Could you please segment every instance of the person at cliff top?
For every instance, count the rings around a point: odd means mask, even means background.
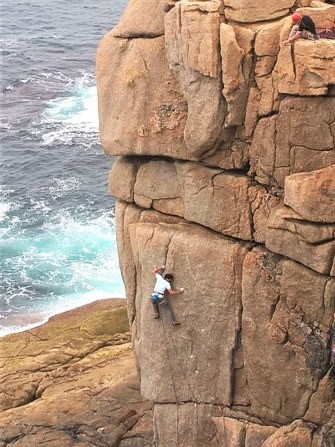
[[[169,305],[168,300],[165,296],[167,292],[170,295],[179,295],[185,292],[183,288],[176,289],[172,289],[173,275],[169,273],[162,275],[165,269],[165,265],[154,269],[152,274],[155,274],[156,281],[153,292],[151,295],[151,299],[155,315],[154,316],[155,320],[160,318],[160,313],[159,308],[165,308],[169,318],[173,326],[181,325],[178,321],[177,322]]]
[[[289,45],[297,39],[302,38],[312,40],[318,40],[318,37],[314,23],[310,16],[301,14],[297,12],[292,14],[292,20],[294,24],[292,28],[288,39],[283,42],[284,45]]]

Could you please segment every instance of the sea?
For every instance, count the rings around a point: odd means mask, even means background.
[[[114,199],[108,194],[107,177],[115,159],[104,154],[99,141],[97,94],[95,72],[95,60],[97,47],[103,35],[116,25],[126,6],[128,0],[3,0],[0,6],[1,24],[0,174],[0,336],[22,331],[42,324],[52,316],[99,299],[125,296],[118,260],[115,233]]]

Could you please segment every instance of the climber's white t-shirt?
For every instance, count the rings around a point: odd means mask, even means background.
[[[161,274],[156,273],[155,275],[156,281],[154,289],[155,292],[162,294],[164,294],[167,289],[171,290],[171,284],[160,275]]]

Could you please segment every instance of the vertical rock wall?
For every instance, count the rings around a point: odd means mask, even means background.
[[[298,41],[292,46],[281,46],[291,27],[290,13],[296,9],[311,16],[319,29],[335,26],[335,7],[323,2],[305,0],[253,1],[214,0],[210,1],[131,0],[119,24],[103,38],[98,50],[97,67],[101,140],[106,154],[119,156],[110,174],[110,191],[118,199],[116,210],[119,257],[129,303],[128,311],[143,395],[154,402],[156,445],[160,447],[330,447],[335,445],[335,390],[330,361],[330,338],[335,302],[335,40]],[[182,296],[171,298],[171,305],[182,326],[174,329],[164,317],[162,321],[154,321],[149,297],[153,286],[152,267],[163,263],[175,274],[175,285],[187,289]]]

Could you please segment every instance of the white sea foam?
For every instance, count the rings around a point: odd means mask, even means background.
[[[57,295],[63,297],[61,307],[64,307],[64,298],[66,295],[66,302],[71,301],[73,290],[76,294],[73,299],[78,300],[81,296],[90,293],[97,298],[96,291],[105,296],[124,296],[123,284],[120,276],[117,252],[115,241],[115,233],[113,213],[107,211],[97,218],[92,220],[87,220],[81,216],[80,220],[76,220],[76,216],[72,216],[70,210],[60,210],[56,215],[50,215],[42,226],[43,230],[33,235],[22,230],[16,233],[15,239],[6,238],[4,248],[8,247],[12,250],[14,257],[7,258],[9,263],[14,262],[9,268],[15,269],[17,285],[13,288],[8,284],[8,295],[13,305],[19,297],[39,296],[43,297],[44,293]]]
[[[17,40],[11,38],[5,37],[4,38],[0,38],[0,48],[5,48],[10,47],[17,43]]]
[[[74,79],[65,75],[61,72],[43,72],[37,75],[32,75],[25,78],[15,80],[11,82],[6,86],[4,90],[11,90],[22,87],[22,85],[30,84],[34,85],[45,86],[48,90],[52,91],[53,87],[57,87],[57,91],[60,84],[63,84],[63,89],[66,90],[71,89],[75,83]]]
[[[80,87],[76,86],[72,92],[72,96],[59,98],[50,101],[42,119],[45,124],[52,124],[53,129],[47,132],[42,135],[43,145],[50,146],[59,143],[67,145],[72,145],[78,138],[82,138],[82,143],[86,145],[94,144],[98,144],[98,107],[96,86],[86,86]]]
[[[45,85],[52,90],[55,86],[59,90],[59,85],[62,85],[63,91],[71,91],[75,85],[75,81],[72,77],[68,76],[63,73],[59,71],[55,71],[51,72],[41,72],[36,81],[39,84]]]
[[[4,203],[0,203],[0,221],[4,219],[8,211],[10,211],[11,207],[11,205],[10,203],[2,202]]]
[[[4,327],[0,327],[0,337],[3,337],[10,334],[17,333],[18,333],[35,328],[44,324],[48,321],[50,317],[46,317],[39,319],[33,323],[22,325],[23,321],[22,316],[21,317],[20,315],[18,324],[9,324],[8,326]]]
[[[81,70],[78,77],[70,77],[59,71],[49,72],[47,71],[10,82],[4,89],[13,101],[18,96],[21,102],[32,103],[32,98],[38,96],[51,97],[61,90],[64,96],[54,98],[47,101],[45,110],[32,121],[29,131],[31,136],[41,139],[43,146],[50,146],[61,144],[68,146],[76,145],[88,147],[99,144],[98,125],[98,110],[97,91],[94,77],[91,73]],[[8,130],[9,124],[7,118],[3,125]],[[30,135],[25,135],[26,141]],[[16,132],[15,128],[11,131]]]
[[[78,178],[73,176],[72,176],[65,179],[63,178],[55,178],[51,181],[54,183],[49,186],[49,193],[54,197],[60,197],[72,190],[76,189],[80,186],[80,182]]]
[[[36,200],[35,198],[31,197],[30,200],[30,202],[32,206],[35,211],[42,211],[45,213],[46,213],[52,210],[52,209],[48,203],[47,204],[46,200]]]

